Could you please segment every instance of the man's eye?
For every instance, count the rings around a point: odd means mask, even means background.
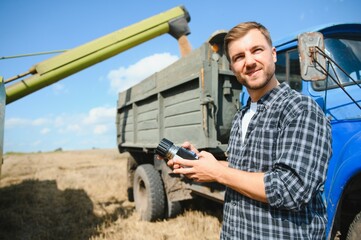
[[[238,61],[242,60],[244,57],[240,55],[239,55],[235,57],[234,60],[235,62]]]
[[[263,49],[262,48],[258,48],[254,50],[254,53],[258,54],[256,53],[261,53]]]

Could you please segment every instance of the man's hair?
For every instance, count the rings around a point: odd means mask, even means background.
[[[227,34],[224,39],[224,50],[227,58],[231,63],[230,59],[231,60],[229,55],[228,46],[231,42],[245,36],[250,30],[254,29],[258,29],[264,36],[271,47],[272,47],[272,40],[269,32],[266,27],[259,23],[251,21],[252,22],[244,22],[237,25],[230,30]]]

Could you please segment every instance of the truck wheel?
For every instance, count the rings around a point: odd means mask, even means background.
[[[140,214],[140,219],[146,221],[153,221],[164,218],[165,208],[165,193],[162,180],[160,175],[151,164],[144,164],[138,166],[135,172],[134,179],[134,186],[133,186],[136,211]]]
[[[355,240],[360,239],[361,233],[361,212],[357,214],[350,226],[348,231],[347,238],[345,239],[350,240]]]
[[[138,164],[134,158],[133,155],[130,154],[127,161],[127,193],[128,199],[130,202],[134,202],[134,197],[133,192],[134,192],[133,188],[134,182],[134,177],[135,171],[138,165]]]
[[[175,217],[182,212],[183,208],[181,204],[181,202],[177,201],[170,201],[167,197],[167,208],[166,217],[169,218],[173,218]]]

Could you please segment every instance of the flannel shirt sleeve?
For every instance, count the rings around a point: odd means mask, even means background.
[[[276,144],[276,158],[271,170],[266,172],[264,178],[266,194],[270,205],[274,207],[297,211],[310,201],[310,200],[318,191],[322,191],[326,175],[328,163],[331,153],[331,130],[329,122],[321,110],[309,100],[306,106],[295,105],[292,109],[286,116],[286,120],[279,132],[279,137]]]

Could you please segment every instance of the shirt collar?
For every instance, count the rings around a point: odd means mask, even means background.
[[[274,101],[278,99],[287,94],[291,90],[288,84],[283,82],[284,83],[282,83],[268,92],[257,102],[258,104],[258,109],[261,108],[266,108],[266,109],[270,107]],[[248,109],[250,106],[251,100],[249,97],[248,99],[246,108]]]

